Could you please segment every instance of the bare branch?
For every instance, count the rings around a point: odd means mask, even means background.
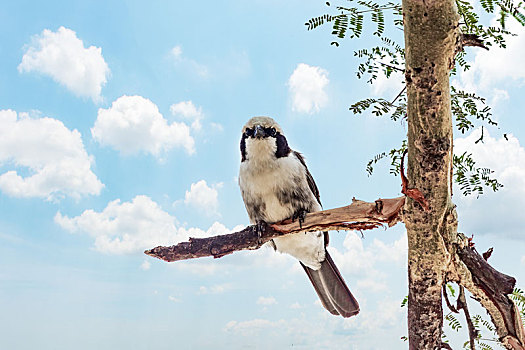
[[[451,346],[447,343],[443,342],[441,342],[441,344],[440,348],[442,349],[453,350]]]
[[[239,232],[206,238],[190,238],[188,242],[183,242],[174,246],[166,247],[160,246],[144,252],[148,255],[168,262],[210,256],[217,258],[227,255],[239,250],[252,250],[260,248],[262,244],[272,239],[283,235],[301,232],[336,230],[364,230],[371,229],[385,225],[392,226],[400,221],[399,213],[405,202],[405,196],[391,199],[380,199],[372,203],[353,199],[352,204],[344,207],[321,211],[307,214],[302,225],[289,219],[273,224],[266,225],[259,237],[253,225],[249,226]]]
[[[460,290],[459,295],[457,301],[457,309],[462,309],[464,312],[466,320],[469,333],[469,341],[471,350],[476,350],[475,345],[475,340],[478,336],[478,330],[474,327],[467,305],[465,296],[464,287],[460,285]]]
[[[480,47],[489,50],[484,44],[483,40],[480,37],[475,34],[461,34],[461,43],[462,47],[471,46],[476,47]]]
[[[446,289],[446,284],[443,284],[442,288],[442,292],[447,306],[453,313],[459,313],[459,311],[450,303]]]
[[[513,302],[507,295],[512,293],[516,280],[512,277],[504,274],[494,269],[474,248],[466,244],[459,246],[456,251],[458,256],[461,261],[458,267],[460,281],[457,282],[466,287],[488,312],[495,326],[501,342],[509,349],[525,350],[525,333],[519,312]]]
[[[393,105],[398,98],[404,93],[406,89],[406,84],[401,91],[399,93],[393,100],[390,104],[392,104]]]

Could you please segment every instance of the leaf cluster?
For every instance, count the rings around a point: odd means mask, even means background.
[[[453,155],[454,179],[465,197],[466,196],[476,193],[478,197],[483,194],[484,187],[488,187],[495,192],[504,186],[496,179],[491,177],[493,169],[476,167],[476,163],[472,157],[472,154],[465,152],[461,156]]]
[[[392,39],[385,37],[381,37],[382,46],[376,46],[369,49],[361,49],[354,52],[354,56],[364,61],[358,64],[358,71],[356,72],[358,79],[365,77],[365,75],[369,75],[368,83],[373,83],[377,78],[379,70],[381,69],[386,77],[390,78],[393,72],[397,71],[398,72],[404,73],[404,49]]]
[[[397,14],[401,15],[401,5],[398,3],[389,2],[386,4],[380,4],[375,1],[355,0],[348,0],[353,6],[335,6],[335,9],[341,14],[333,15],[327,14],[312,18],[305,23],[309,31],[329,22],[332,22],[332,34],[339,39],[344,39],[347,35],[351,38],[359,38],[363,33],[363,25],[365,18],[365,14],[377,26],[373,34],[379,37],[385,32],[385,10],[394,10]],[[339,46],[339,41],[332,41],[333,45]],[[331,6],[330,2],[326,2],[327,6]],[[403,23],[398,21],[397,23]]]
[[[506,30],[507,18],[511,15],[519,24],[525,25],[525,16],[519,11],[524,3],[520,2],[516,6],[512,0],[484,0],[480,1],[483,10],[487,13],[493,13],[499,10],[499,18],[497,26],[486,26],[480,23],[479,15],[474,10],[473,4],[467,0],[456,0],[458,11],[462,19],[460,23],[460,28],[463,34],[474,34],[481,38],[486,46],[496,45],[500,47],[506,47],[505,38],[506,35],[513,35],[510,31]]]
[[[522,321],[524,322],[524,328],[525,326],[525,293],[522,289],[518,288],[515,288],[512,294],[509,296],[514,302],[520,311]]]
[[[492,115],[490,106],[486,105],[486,99],[473,93],[469,93],[461,90],[457,90],[454,86],[451,86],[451,109],[456,121],[456,128],[463,134],[474,127],[472,120],[474,119],[483,121],[492,126],[496,126],[498,124],[491,117]]]
[[[402,155],[407,148],[407,141],[406,139],[402,141],[402,145],[398,148],[394,148],[388,152],[383,152],[375,156],[367,163],[366,170],[369,176],[373,174],[375,164],[384,159],[389,158],[391,162],[390,163],[389,173],[396,176],[399,175],[400,168]]]

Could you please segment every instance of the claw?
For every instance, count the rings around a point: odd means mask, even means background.
[[[258,237],[258,245],[262,245],[262,234],[266,229],[266,222],[262,221],[258,221],[254,226]]]
[[[299,209],[293,214],[292,218],[292,222],[294,222],[296,218],[297,219],[298,219],[301,230],[302,228],[302,224],[304,223],[307,212],[305,209]]]

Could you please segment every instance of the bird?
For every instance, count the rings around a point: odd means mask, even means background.
[[[261,231],[263,225],[277,222],[290,218],[299,220],[300,225],[304,220],[306,213],[322,210],[319,191],[302,154],[290,148],[281,128],[274,119],[264,116],[252,117],[244,126],[240,142],[241,160],[238,180],[241,193],[251,224]],[[277,251],[288,254],[299,260],[315,289],[324,308],[334,315],[340,315],[346,318],[359,314],[359,304],[350,291],[336,265],[326,249],[329,240],[328,232],[301,232],[276,238],[268,243]]]

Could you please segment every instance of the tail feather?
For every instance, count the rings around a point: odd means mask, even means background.
[[[318,271],[305,266],[301,263],[314,287],[320,299],[323,306],[331,313],[335,315],[340,315],[344,317],[350,317],[359,313],[359,306],[356,300],[348,288],[330,255],[326,251],[326,259],[321,263],[321,267]]]

